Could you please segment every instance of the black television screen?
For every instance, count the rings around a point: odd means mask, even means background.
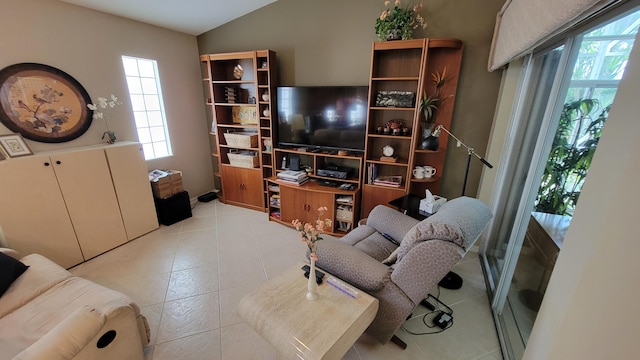
[[[301,87],[278,87],[277,92],[278,126],[278,145],[283,146],[303,146],[312,148],[341,149],[360,152],[364,150],[367,112],[368,86],[303,86]]]

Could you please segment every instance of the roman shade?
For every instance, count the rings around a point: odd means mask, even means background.
[[[522,56],[556,35],[591,17],[603,9],[624,0],[538,0],[534,1],[528,0],[507,0],[497,16],[493,39],[489,57],[488,67],[489,71],[493,71]]]

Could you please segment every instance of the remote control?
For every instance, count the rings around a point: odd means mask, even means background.
[[[315,270],[316,282],[319,286],[322,282],[322,280],[325,275],[326,274],[322,272],[317,269]],[[309,279],[310,269],[309,265],[305,265],[301,268],[304,272],[304,276]]]
[[[357,290],[346,283],[332,276],[328,276],[327,282],[336,288],[349,296],[353,298],[356,298],[359,293]]]

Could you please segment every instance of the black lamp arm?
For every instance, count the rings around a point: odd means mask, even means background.
[[[445,131],[445,132],[459,143],[459,144],[467,149],[469,155],[474,155],[484,164],[489,168],[493,168],[493,165],[492,165],[486,160],[482,157],[475,153],[474,149],[470,147],[465,144],[443,126],[442,125],[438,125],[434,131],[432,135],[437,136],[439,135],[441,131]]]

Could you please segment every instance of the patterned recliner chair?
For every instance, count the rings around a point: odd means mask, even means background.
[[[486,205],[477,199],[466,197],[461,197],[452,200],[443,205],[437,213],[420,222],[386,206],[379,205],[372,210],[364,225],[360,225],[339,240],[327,237],[317,245],[318,266],[377,298],[379,302],[378,313],[366,332],[384,344],[393,338],[393,342],[406,346],[394,334],[415,308],[466,253],[475,242],[493,216]]]

